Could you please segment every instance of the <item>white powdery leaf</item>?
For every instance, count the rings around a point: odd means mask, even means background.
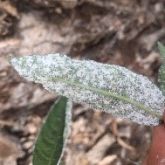
[[[42,83],[44,87],[50,91],[55,92],[68,97],[72,99],[73,101],[81,103],[85,103],[89,105],[93,108],[96,108],[111,113],[116,116],[119,116],[123,118],[127,118],[133,121],[141,124],[150,125],[157,125],[161,116],[163,112],[165,98],[162,94],[158,87],[151,82],[145,77],[141,75],[136,74],[125,68],[120,66],[114,65],[103,64],[92,61],[80,60],[72,59],[64,55],[58,54],[49,54],[45,56],[32,55],[34,56],[26,56],[17,58],[13,58],[11,61],[12,64],[19,73],[21,75],[29,80],[34,81],[38,83]]]

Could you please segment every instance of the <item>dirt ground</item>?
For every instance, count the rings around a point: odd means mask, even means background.
[[[116,64],[124,66],[135,72],[145,75],[152,81],[157,83],[157,74],[160,63],[159,55],[156,44],[158,40],[165,42],[165,0],[72,0],[5,0],[0,0],[0,131],[0,165],[31,165],[32,153],[37,133],[49,109],[57,95],[49,93],[43,89],[42,85],[27,81],[19,76],[15,70],[9,65],[8,60],[10,56],[19,56],[37,54],[45,54],[58,52],[66,54],[74,58],[81,59],[91,59],[103,63]],[[151,128],[124,120],[112,117],[111,114],[89,110],[85,105],[80,105],[75,103],[73,109],[72,130],[63,159],[66,165],[136,165],[140,164],[144,157],[150,144],[151,138]]]

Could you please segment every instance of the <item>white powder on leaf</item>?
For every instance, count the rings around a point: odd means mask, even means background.
[[[49,54],[45,56],[32,55],[34,56],[26,56],[17,58],[13,58],[11,61],[12,64],[19,73],[21,75],[29,80],[34,81],[38,83],[42,83],[44,87],[50,91],[55,92],[68,97],[77,102],[81,103],[85,103],[94,108],[102,110],[111,113],[116,116],[119,116],[123,118],[127,118],[133,121],[141,124],[150,125],[157,125],[160,119],[157,117],[162,115],[164,106],[164,101],[165,99],[158,87],[151,82],[146,77],[137,74],[123,67],[115,65],[111,65],[98,63],[94,61],[78,60],[69,58],[65,55],[57,54]]]

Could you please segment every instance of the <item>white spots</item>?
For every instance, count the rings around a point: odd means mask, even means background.
[[[159,115],[163,114],[164,101],[165,99],[160,90],[151,82],[145,77],[141,75],[136,74],[123,67],[118,66],[114,65],[103,64],[92,61],[78,60],[72,59],[64,55],[56,54],[49,54],[45,56],[26,56],[19,58],[13,58],[11,61],[12,64],[19,73],[23,76],[30,80],[37,82],[42,83],[45,88],[49,90],[71,98],[73,100],[80,103],[88,103],[91,107],[104,110],[105,111],[124,118],[128,118],[138,123],[149,125],[154,125],[158,124],[158,118],[152,114],[155,113]]]

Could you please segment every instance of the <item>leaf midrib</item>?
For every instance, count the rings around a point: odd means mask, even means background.
[[[116,93],[109,91],[108,92],[102,89],[94,88],[96,87],[87,86],[83,85],[78,82],[74,82],[60,77],[55,77],[57,78],[51,78],[52,81],[59,81],[65,83],[69,85],[74,86],[95,92],[105,96],[115,98],[121,101],[123,101],[131,104],[137,107],[147,113],[154,117],[156,117],[160,119],[161,119],[161,115],[157,113],[152,111],[151,108],[148,107],[142,104],[135,100],[129,98],[129,97],[116,94]]]

